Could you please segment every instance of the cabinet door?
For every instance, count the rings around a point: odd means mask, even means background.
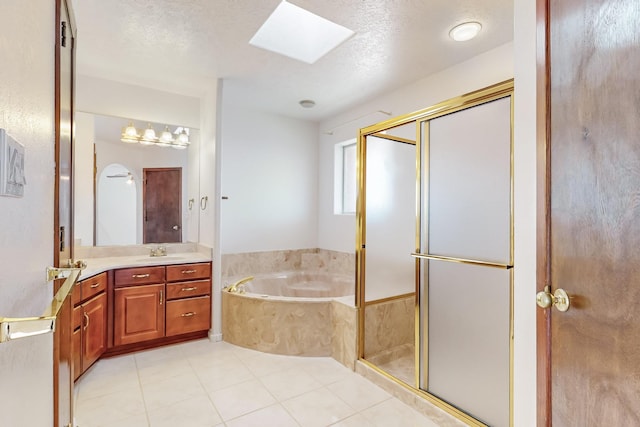
[[[164,284],[136,286],[115,289],[114,314],[114,342],[115,346],[134,343],[164,337],[164,321],[165,317],[164,308]]]
[[[82,369],[83,372],[97,360],[106,350],[107,341],[106,336],[107,312],[107,298],[106,293],[102,293],[83,304],[84,323],[82,329],[83,336]]]
[[[82,348],[81,344],[82,330],[80,327],[73,331],[72,340],[73,370],[74,381],[78,379],[83,372],[82,365]]]

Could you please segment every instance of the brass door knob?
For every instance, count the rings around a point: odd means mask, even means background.
[[[554,306],[561,312],[565,312],[569,309],[570,305],[570,299],[567,293],[563,289],[559,288],[552,294],[550,291],[550,287],[546,286],[544,290],[536,294],[536,302],[538,306],[545,309]]]

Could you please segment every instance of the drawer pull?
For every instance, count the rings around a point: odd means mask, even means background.
[[[181,292],[184,291],[193,291],[197,290],[197,287],[186,287],[188,288],[183,288],[182,287]]]
[[[91,284],[90,288],[94,289],[100,286],[100,283],[96,283],[92,285]]]
[[[197,270],[193,269],[189,270],[182,270],[181,273],[184,274],[192,274],[197,272]]]
[[[195,315],[197,313],[193,312],[189,312],[181,314],[182,317],[191,317]]]
[[[135,274],[131,277],[136,278],[146,278],[150,277],[150,274],[148,273],[144,274]]]

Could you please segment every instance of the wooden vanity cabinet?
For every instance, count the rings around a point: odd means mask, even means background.
[[[164,310],[165,288],[165,267],[150,267],[134,268],[115,270],[114,310],[113,325],[114,331],[114,345],[118,346],[156,339],[164,336],[165,316]]]
[[[74,306],[73,315],[74,330],[73,335],[73,351],[74,374],[75,380],[90,367],[107,350],[107,292],[107,273],[102,273],[78,282],[74,288],[72,295],[72,301]]]
[[[199,331],[205,331],[209,329],[211,324],[211,263],[199,263],[197,264],[175,265],[166,267],[167,287],[166,320],[166,337],[174,336]]]
[[[202,337],[206,336],[211,323],[211,263],[199,263],[150,267],[131,268],[115,270],[113,298],[113,348],[109,353],[114,354],[152,347],[182,340]]]

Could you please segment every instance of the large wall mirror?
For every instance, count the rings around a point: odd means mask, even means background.
[[[199,133],[197,129],[182,129],[177,125],[148,122],[82,112],[77,112],[75,150],[75,226],[76,246],[106,246],[198,242],[199,198]],[[131,123],[141,135],[147,127],[153,128],[158,138],[165,129],[170,131],[174,140],[183,130],[188,133],[189,143],[186,148],[177,148],[169,144],[146,144],[136,141],[124,142],[120,139],[124,130]]]

